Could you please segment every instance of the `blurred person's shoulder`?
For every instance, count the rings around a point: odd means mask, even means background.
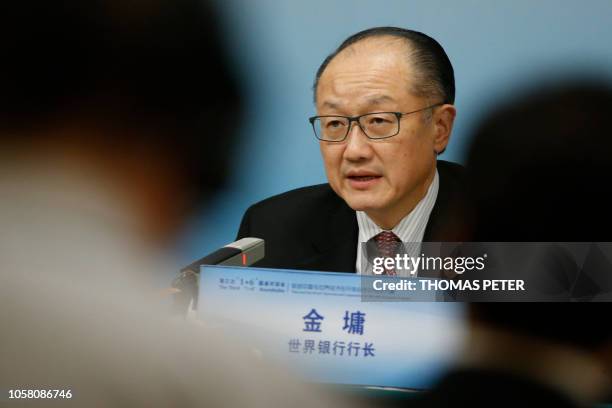
[[[568,395],[549,385],[509,372],[469,368],[451,370],[431,389],[418,394],[413,399],[406,401],[405,408],[472,407],[483,407],[487,406],[506,407],[528,406],[532,407],[552,406],[560,408],[574,408],[578,406]]]

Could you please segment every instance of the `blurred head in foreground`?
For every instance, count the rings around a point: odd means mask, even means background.
[[[121,407],[126,406],[268,406],[290,405],[319,406],[317,398],[252,358],[250,354],[203,328],[168,321],[152,289],[151,276],[172,270],[158,255],[158,249],[168,242],[193,205],[219,188],[224,179],[239,105],[238,88],[231,75],[214,19],[200,0],[92,1],[45,2],[24,0],[7,3],[0,14],[0,45],[3,61],[0,67],[0,178],[0,301],[2,336],[0,379],[4,394],[10,389],[61,390],[63,397],[21,400],[22,404],[53,406]]]
[[[468,178],[474,211],[474,241],[531,242],[575,241],[610,241],[612,232],[609,213],[612,201],[607,191],[612,173],[612,136],[609,129],[609,120],[612,109],[612,89],[609,84],[599,81],[567,81],[532,91],[511,101],[488,116],[477,131],[468,156]],[[467,363],[483,369],[517,374],[569,396],[572,401],[584,403],[605,399],[612,382],[612,326],[607,322],[612,312],[612,303],[586,305],[551,303],[471,303],[470,307],[471,335],[468,345]],[[590,269],[565,268],[566,264],[556,263],[556,269],[533,268],[530,272],[543,274],[550,285],[568,286],[570,291],[596,283],[609,286],[611,274],[609,252],[600,253],[600,262]]]
[[[0,75],[0,160],[5,178],[17,175],[20,167],[33,167],[81,177],[97,188],[119,198],[133,217],[132,221],[147,238],[160,243],[170,238],[179,225],[209,192],[222,186],[226,176],[229,153],[235,139],[234,128],[239,121],[240,106],[239,91],[217,29],[217,21],[211,14],[206,2],[191,0],[172,1],[162,0],[128,2],[95,0],[86,2],[71,0],[59,4],[33,0],[6,3],[0,16],[0,47],[3,57]]]
[[[609,123],[612,106],[612,87],[606,82],[589,79],[563,82],[534,90],[510,101],[503,107],[490,114],[477,130],[468,155],[468,170],[475,217],[473,241],[612,241],[611,197],[607,190],[612,172],[612,140]]]

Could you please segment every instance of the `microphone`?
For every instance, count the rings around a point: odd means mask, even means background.
[[[190,270],[198,274],[202,265],[214,265],[237,266],[249,266],[263,258],[265,254],[265,243],[263,239],[257,238],[242,238],[215,251],[181,269],[181,272]]]
[[[195,310],[197,308],[198,294],[198,278],[201,266],[206,265],[245,266],[249,266],[264,258],[265,254],[265,241],[259,238],[247,237],[231,243],[205,256],[181,269],[179,275],[172,281],[172,287],[180,291],[174,295],[174,300],[172,308],[175,313],[182,314],[189,310],[191,303],[191,309]]]

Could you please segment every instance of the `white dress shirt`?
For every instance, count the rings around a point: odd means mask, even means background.
[[[437,169],[426,194],[410,213],[409,213],[391,230],[404,244],[406,248],[408,256],[414,257],[418,257],[421,249],[421,245],[426,227],[432,210],[437,198],[439,186],[439,177]],[[359,229],[357,248],[356,269],[357,274],[372,274],[371,265],[368,265],[366,271],[362,271],[362,245],[378,234],[384,231],[363,211],[356,211],[356,215]],[[416,275],[410,275],[409,271],[403,270],[398,270],[396,275],[407,277]]]

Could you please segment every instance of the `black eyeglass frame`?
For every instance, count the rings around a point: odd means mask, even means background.
[[[400,131],[400,126],[401,118],[404,116],[416,113],[440,106],[445,104],[443,101],[417,110],[409,112],[372,112],[356,116],[329,115],[313,116],[308,118],[316,138],[321,141],[332,142],[342,142],[346,140],[350,131],[352,126],[352,122],[356,122],[359,127],[367,138],[371,140],[383,140],[397,135]],[[396,133],[389,136],[381,137],[373,137],[369,136],[359,121],[359,119],[365,116],[377,114],[383,114],[381,113],[394,114],[397,118],[397,124],[398,124]],[[315,120],[322,118],[328,118],[330,117],[343,118],[349,120],[347,131],[343,138],[338,140],[331,140],[320,138],[317,134],[315,127]]]

